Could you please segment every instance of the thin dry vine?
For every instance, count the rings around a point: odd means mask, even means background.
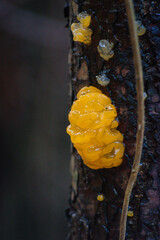
[[[144,131],[145,120],[144,115],[144,95],[143,76],[142,65],[141,60],[139,43],[135,21],[135,17],[134,8],[132,0],[125,0],[126,9],[127,13],[129,26],[133,55],[135,68],[135,72],[136,86],[137,91],[138,113],[137,133],[136,138],[136,151],[131,173],[126,190],[124,198],[123,206],[122,211],[120,223],[120,233],[119,240],[125,240],[126,230],[127,217],[128,207],[132,190],[137,178],[137,175],[139,171],[139,169],[141,157],[143,145]]]

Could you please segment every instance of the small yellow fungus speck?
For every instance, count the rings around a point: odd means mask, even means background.
[[[131,211],[129,210],[127,214],[128,217],[133,217],[134,215],[133,211]]]
[[[99,201],[103,201],[104,199],[104,195],[103,194],[99,194],[97,197],[98,202]]]
[[[77,95],[77,100],[73,102],[69,116],[70,125],[67,128],[67,132],[70,136],[74,146],[83,159],[85,165],[93,169],[110,168],[118,166],[122,163],[122,159],[124,152],[123,137],[121,133],[116,129],[118,126],[118,122],[115,118],[117,117],[117,112],[113,104],[111,104],[111,99],[105,95],[98,89],[92,86],[88,87],[85,87],[80,90]]]
[[[110,83],[110,79],[108,78],[104,72],[103,71],[100,75],[96,76],[97,82],[102,86],[106,86]]]
[[[91,43],[91,36],[93,32],[92,31],[89,27],[91,19],[91,16],[86,13],[87,12],[83,12],[78,14],[77,19],[81,22],[79,23],[72,23],[71,28],[71,30],[73,34],[73,40],[76,41],[82,42],[87,45],[90,45]]]
[[[136,21],[137,31],[138,36],[142,36],[143,35],[146,33],[146,29],[141,22],[142,21]]]
[[[88,14],[86,13],[88,12],[82,12],[77,15],[78,22],[79,20],[80,24],[81,22],[84,27],[88,27],[90,24],[91,20],[91,16]]]
[[[114,45],[113,43],[108,41],[109,40],[104,39],[102,40],[101,41],[100,39],[99,44],[97,48],[100,55],[103,59],[107,61],[114,56],[114,51],[112,49]]]

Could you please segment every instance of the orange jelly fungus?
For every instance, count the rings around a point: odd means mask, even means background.
[[[73,34],[73,40],[76,41],[82,42],[87,45],[89,45],[91,42],[91,36],[93,32],[92,31],[89,27],[91,19],[91,16],[85,12],[82,12],[77,15],[77,19],[79,20],[79,23],[72,23],[71,28],[71,30]]]
[[[78,22],[79,20],[80,24],[81,22],[84,27],[88,27],[90,24],[91,20],[91,16],[88,14],[86,14],[88,13],[84,11],[84,12],[79,13],[77,16]]]
[[[108,168],[117,167],[122,163],[122,159],[124,152],[123,135],[116,129],[118,126],[118,122],[115,118],[117,117],[117,112],[114,106],[111,102],[110,98],[105,95],[98,89],[94,87],[90,86],[91,87],[85,87],[80,90],[77,95],[77,100],[73,102],[69,116],[70,125],[67,128],[67,132],[70,136],[73,144],[76,149],[81,156],[84,162],[84,164],[93,169]]]

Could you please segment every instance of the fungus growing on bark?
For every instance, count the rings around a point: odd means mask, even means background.
[[[77,19],[79,20],[79,23],[72,23],[71,28],[71,30],[73,34],[73,40],[76,41],[82,42],[87,45],[89,45],[91,42],[91,36],[93,32],[92,31],[89,27],[91,19],[91,16],[85,12],[82,12],[77,15]]]
[[[76,149],[81,156],[84,162],[84,164],[93,169],[110,168],[118,166],[122,163],[122,159],[124,152],[123,137],[121,133],[115,129],[118,127],[118,123],[116,119],[117,115],[117,112],[114,106],[111,102],[110,98],[105,95],[98,89],[94,87],[83,87],[77,95],[77,100],[73,102],[69,116],[70,125],[67,128],[67,132],[70,136],[73,144]]]
[[[106,61],[107,61],[114,56],[114,51],[111,49],[115,46],[114,45],[113,43],[108,41],[109,40],[104,39],[99,41],[99,45],[97,47],[99,53],[102,58]]]
[[[98,194],[97,199],[99,201],[103,201],[104,199],[104,195],[102,194]]]
[[[145,92],[144,92],[144,99],[145,101],[147,97],[147,93]]]
[[[110,83],[110,79],[106,76],[105,72],[100,73],[97,77],[96,75],[96,78],[97,82],[102,86],[106,86]]]
[[[144,26],[141,22],[142,21],[137,20],[139,21],[136,21],[137,32],[138,36],[141,36],[145,34],[146,32],[146,28]]]
[[[127,213],[128,218],[129,217],[133,217],[134,215],[133,211],[130,211],[130,209]]]
[[[91,21],[91,17],[88,13],[87,15],[87,12],[84,11],[84,12],[79,13],[77,16],[78,21],[84,26],[82,27],[89,27]]]

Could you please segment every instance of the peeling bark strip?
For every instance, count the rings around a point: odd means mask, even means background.
[[[85,46],[80,43],[71,41],[70,69],[72,101],[76,98],[76,94],[83,86],[92,85],[99,88],[106,94],[110,96],[114,104],[117,108],[119,121],[120,122],[119,129],[124,135],[124,141],[126,146],[125,155],[123,163],[120,167],[95,171],[85,166],[74,148],[72,151],[72,180],[70,206],[66,212],[69,221],[70,229],[67,239],[74,240],[97,240],[101,239],[118,240],[119,232],[119,225],[122,205],[125,191],[132,165],[135,152],[135,148],[137,115],[137,105],[134,72],[133,60],[128,28],[127,16],[125,8],[124,1],[120,0],[98,0],[78,1],[69,0],[69,23],[76,22],[76,17],[77,13],[85,10],[92,15],[92,20],[91,27],[93,31],[92,42],[90,46]],[[160,75],[160,30],[158,25],[160,21],[160,12],[159,1],[137,0],[134,3],[137,20],[140,20],[147,29],[146,34],[139,38],[144,74],[144,83],[147,96],[145,103],[146,118],[145,137],[141,167],[138,176],[138,180],[132,192],[130,204],[130,210],[134,212],[134,217],[128,217],[127,232],[126,239],[145,240],[158,240],[160,235],[160,146],[159,142],[160,138],[160,83],[159,79]],[[103,61],[97,50],[98,42],[102,39],[108,39],[114,43],[114,57],[107,62]],[[107,76],[110,80],[110,84],[105,87],[99,86],[95,78],[102,70],[107,70]],[[82,78],[83,71],[86,76],[86,70],[82,71],[79,79],[77,75],[82,66],[83,61],[87,62],[88,72],[88,78]],[[103,193],[105,199],[101,202],[96,201],[98,193]]]

